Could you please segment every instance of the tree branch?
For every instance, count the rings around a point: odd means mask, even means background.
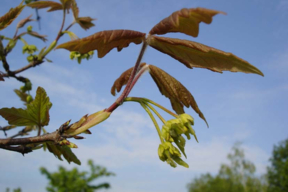
[[[16,139],[10,138],[4,139],[0,139],[0,145],[4,146],[15,145],[23,145],[30,144],[41,143],[49,141],[56,142],[60,141],[62,136],[58,130],[55,131],[51,133],[47,134],[46,134],[39,136],[23,138],[14,138]]]

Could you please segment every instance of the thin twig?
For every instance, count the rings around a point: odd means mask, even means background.
[[[66,12],[64,8],[63,13],[63,18],[61,27],[55,40],[57,42],[62,35],[63,35],[62,31],[64,27],[66,15]]]
[[[32,152],[32,150],[30,147],[20,146],[22,145],[18,146],[13,147],[15,146],[0,145],[0,148],[7,150],[21,153],[22,155]]]

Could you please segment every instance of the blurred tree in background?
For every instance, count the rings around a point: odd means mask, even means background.
[[[81,172],[76,168],[71,169],[73,170],[68,170],[61,166],[60,166],[58,171],[53,173],[49,172],[46,168],[42,167],[40,169],[41,173],[46,176],[49,181],[49,183],[47,187],[46,188],[48,192],[94,192],[100,189],[106,188],[106,189],[110,187],[110,184],[105,182],[97,185],[93,185],[93,181],[101,177],[114,176],[115,174],[111,172],[108,172],[106,168],[99,166],[94,165],[92,160],[88,160],[88,164],[90,168],[90,172],[89,173],[85,171]]]
[[[231,164],[222,164],[219,171],[217,175],[213,176],[209,173],[202,175],[198,178],[195,178],[189,185],[188,183],[188,188],[189,192],[267,192],[267,183],[265,180],[264,176],[260,178],[255,175],[256,168],[254,164],[245,158],[244,150],[240,148],[240,144],[235,144],[233,148],[231,153],[227,156]]]
[[[13,192],[22,192],[21,188],[16,188],[18,189],[14,189]],[[7,187],[6,192],[10,192],[10,189],[8,188]]]
[[[274,146],[272,156],[270,159],[271,165],[268,169],[267,177],[268,177],[269,186],[268,191],[271,192],[287,192],[288,190],[288,139],[285,139],[287,140],[280,142],[279,146]]]

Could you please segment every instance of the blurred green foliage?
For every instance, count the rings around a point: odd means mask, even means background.
[[[267,192],[267,184],[266,180],[264,176],[259,178],[255,174],[256,169],[254,164],[245,158],[244,150],[240,148],[240,144],[235,144],[231,152],[227,157],[230,162],[229,164],[222,164],[218,173],[214,176],[209,173],[201,175],[199,178],[195,178],[192,182],[188,184],[188,191],[191,192]]]
[[[90,170],[89,172],[85,171],[80,171],[76,168],[71,169],[73,170],[68,170],[64,167],[60,166],[57,172],[49,172],[46,168],[42,167],[40,169],[41,173],[46,176],[49,181],[49,183],[46,189],[49,192],[94,192],[100,189],[106,188],[106,189],[110,187],[110,184],[105,182],[100,184],[95,185],[93,181],[101,177],[114,176],[115,174],[111,172],[108,172],[106,168],[99,166],[94,165],[93,161],[89,159],[88,163]]]
[[[288,139],[286,139],[286,140],[279,143],[279,145],[275,146],[274,147],[273,151],[272,156],[270,159],[271,164],[268,168],[267,179],[268,177],[269,187],[268,191],[271,192],[287,192],[288,190]]]

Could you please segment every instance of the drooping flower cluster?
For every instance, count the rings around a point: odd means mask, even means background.
[[[172,119],[165,122],[166,123],[162,126],[161,135],[161,136],[165,141],[164,145],[163,143],[159,145],[158,153],[159,157],[162,161],[165,161],[173,167],[177,166],[176,165],[175,162],[180,165],[185,166],[183,167],[188,167],[188,165],[180,158],[182,154],[178,151],[180,150],[186,158],[185,149],[186,139],[181,135],[183,134],[186,136],[189,141],[191,139],[190,134],[194,136],[195,140],[198,142],[195,132],[191,125],[194,125],[194,118],[187,114],[180,114],[176,119]],[[173,146],[172,141],[176,144],[179,149],[179,150],[175,147]]]

